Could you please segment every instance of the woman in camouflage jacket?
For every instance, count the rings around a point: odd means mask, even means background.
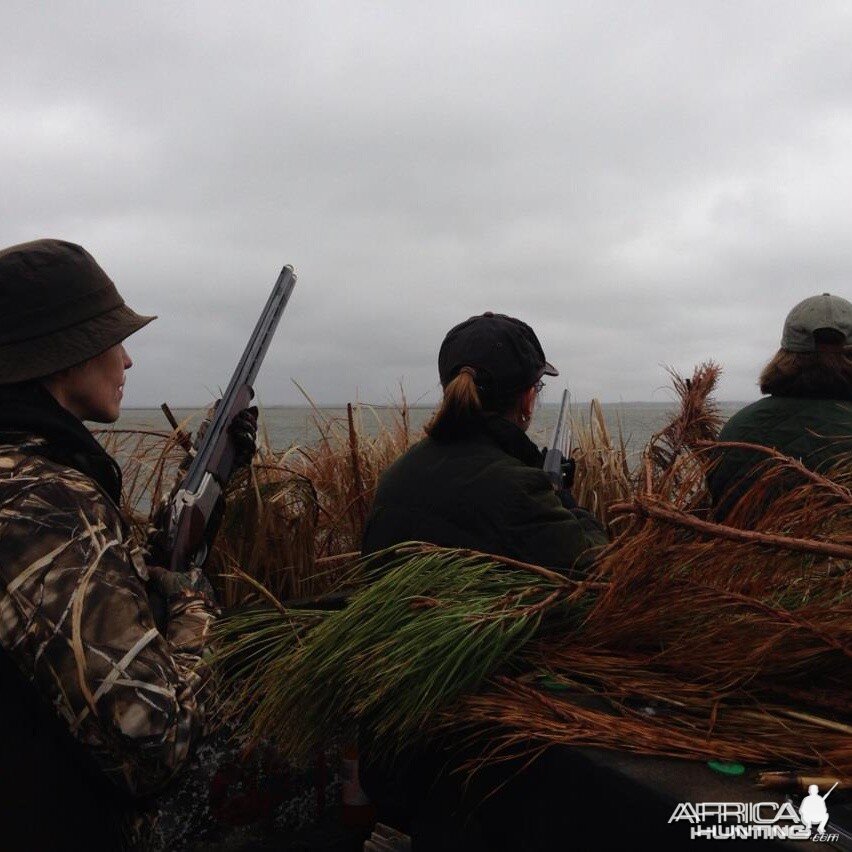
[[[81,421],[112,422],[118,418],[126,369],[133,365],[120,342],[154,318],[138,316],[125,305],[109,278],[82,247],[54,240],[41,240],[0,251],[0,656],[3,697],[0,722],[7,794],[1,798],[3,848],[49,849],[80,842],[93,849],[145,844],[145,801],[178,772],[209,725],[209,672],[201,660],[217,610],[207,583],[196,571],[178,574],[149,564],[131,543],[119,509],[122,473]],[[154,594],[165,600],[165,617],[156,624],[150,601]]]

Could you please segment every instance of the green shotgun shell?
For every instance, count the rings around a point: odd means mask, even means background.
[[[711,769],[722,774],[733,776],[739,776],[745,774],[745,766],[737,762],[711,760],[706,763]]]

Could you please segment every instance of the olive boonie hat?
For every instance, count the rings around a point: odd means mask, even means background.
[[[829,330],[842,334],[844,346],[852,344],[852,303],[838,296],[826,293],[808,298],[799,303],[791,310],[786,319],[782,335],[781,348],[793,352],[814,352],[817,347],[815,332],[822,330]]]
[[[145,325],[156,317],[138,315],[125,304],[113,283],[88,252],[78,245],[54,239],[42,239],[0,250],[0,384],[15,383],[43,377],[85,361],[105,351]]]
[[[506,315],[488,312],[470,318],[451,329],[446,335],[439,352],[439,373],[441,384],[445,387],[465,365],[476,369],[476,385],[493,398],[504,398],[531,386],[544,375],[557,376],[558,372],[546,359],[538,339],[532,329],[522,321]]]

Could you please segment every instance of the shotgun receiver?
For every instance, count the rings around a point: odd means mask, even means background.
[[[284,266],[221,400],[189,466],[168,507],[167,516],[166,543],[169,568],[177,572],[204,565],[224,511],[223,492],[234,471],[235,451],[229,428],[237,414],[248,406],[253,396],[252,386],[296,282],[292,266]]]
[[[543,470],[550,480],[555,490],[560,491],[563,487],[563,462],[568,455],[571,435],[571,431],[568,421],[569,415],[570,395],[567,387],[563,392],[560,408],[549,449],[546,454],[543,466]]]

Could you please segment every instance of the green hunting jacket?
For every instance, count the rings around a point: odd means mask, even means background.
[[[510,557],[559,570],[588,569],[595,549],[607,543],[606,534],[592,515],[580,508],[565,508],[542,470],[542,455],[521,429],[500,416],[483,417],[481,429],[465,439],[444,443],[426,437],[397,460],[381,477],[363,541],[364,553],[371,553],[410,540],[428,541],[442,546],[467,548]]]
[[[211,683],[209,671],[200,661],[217,608],[191,575],[181,575],[180,587],[166,590],[166,623],[156,626],[150,604],[151,583],[141,552],[132,545],[117,506],[92,477],[41,455],[45,442],[41,437],[21,434],[16,441],[7,436],[0,447],[0,654],[3,658],[3,751],[7,769],[11,751],[19,751],[19,772],[43,776],[19,780],[22,809],[33,794],[28,783],[55,802],[28,802],[46,819],[32,828],[48,830],[60,804],[78,802],[64,812],[73,820],[80,808],[89,808],[92,832],[116,802],[137,799],[160,789],[184,765],[194,745],[208,728]],[[123,810],[119,829],[129,846],[145,831],[135,809]],[[68,840],[94,848],[88,834]],[[10,694],[23,709],[12,709]],[[47,708],[43,723],[35,718]],[[13,800],[4,794],[4,808]]]
[[[735,413],[722,429],[718,440],[753,443],[773,448],[800,461],[808,468],[820,472],[828,471],[844,454],[852,452],[852,401],[767,396]],[[754,480],[755,469],[768,458],[765,454],[732,448],[723,451],[707,478],[717,515],[724,516]]]

